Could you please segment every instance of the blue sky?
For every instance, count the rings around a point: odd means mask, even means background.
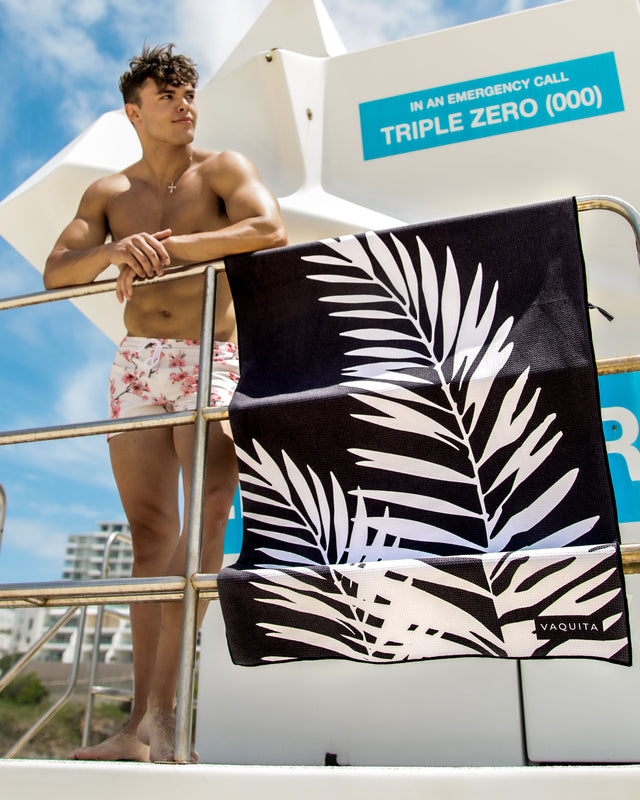
[[[0,47],[3,69],[4,111],[0,134],[0,200],[10,193],[99,116],[122,105],[116,83],[128,60],[145,43],[172,41],[199,62],[203,84],[215,71],[239,36],[267,4],[267,0],[98,0],[0,0]],[[68,534],[95,530],[98,522],[124,519],[109,467],[107,446],[102,436],[85,439],[0,447],[0,479],[8,498],[5,528],[0,551],[0,583],[59,579]],[[114,345],[67,302],[0,313],[0,425],[3,431],[105,418],[106,414],[106,381]],[[550,0],[403,0],[392,4],[385,0],[325,0],[324,4],[349,52],[447,27],[554,2]],[[0,237],[0,293],[2,297],[40,291],[42,276]]]

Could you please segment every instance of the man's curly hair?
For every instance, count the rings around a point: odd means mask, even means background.
[[[179,86],[190,84],[195,88],[197,84],[199,77],[195,62],[188,57],[183,55],[173,54],[174,43],[169,43],[155,47],[145,46],[140,56],[134,57],[129,63],[130,69],[121,75],[119,86],[125,103],[139,103],[139,90],[148,78],[152,78],[160,88],[168,85]]]

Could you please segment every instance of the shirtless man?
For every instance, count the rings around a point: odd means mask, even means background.
[[[196,118],[195,89],[199,75],[192,60],[172,53],[173,45],[144,50],[119,81],[127,115],[141,142],[143,158],[119,173],[96,181],[85,192],[75,217],[63,231],[47,260],[44,279],[47,289],[92,282],[111,264],[118,265],[117,298],[125,303],[124,320],[128,334],[117,353],[110,379],[112,418],[194,408],[203,294],[202,275],[146,287],[135,283],[162,274],[165,268],[221,259],[226,255],[286,245],[286,234],[277,203],[247,159],[236,152],[210,152],[193,147]],[[132,533],[135,577],[184,574],[186,540],[179,518],[179,476],[181,470],[186,518],[190,493],[193,425],[124,432],[111,437],[109,443],[113,472]],[[131,605],[134,662],[135,696],[130,720],[122,732],[94,747],[77,750],[71,757],[90,760],[173,761],[174,711],[182,610],[180,603],[140,603]],[[228,422],[211,422],[209,429],[201,571],[215,573],[221,567],[224,532],[237,483],[237,466]],[[218,276],[212,404],[228,405],[237,377],[237,351],[233,305],[225,275]]]

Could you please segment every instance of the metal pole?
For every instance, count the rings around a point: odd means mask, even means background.
[[[83,581],[63,581],[40,583],[8,584],[0,584],[0,606],[17,607],[15,606],[30,607],[62,605],[88,605],[110,603],[127,603],[133,601],[181,600],[185,583],[184,575],[152,578],[95,579]]]
[[[195,420],[195,412],[173,412],[172,414],[154,415],[135,417],[119,420],[106,420],[83,423],[10,431],[0,434],[0,445],[13,444],[75,437],[160,427],[172,427],[183,424],[192,424]]]
[[[596,196],[576,197],[576,203],[578,212],[598,209],[611,211],[622,216],[628,221],[634,232],[636,243],[636,250],[640,261],[640,215],[635,207],[618,197],[604,196]]]
[[[97,611],[94,626],[94,640],[88,682],[87,696],[81,745],[85,747],[89,744],[94,704],[97,667],[99,662],[100,644],[104,612],[104,605],[99,605]],[[114,542],[119,539],[131,543],[130,537],[116,531],[111,533],[104,547],[100,578],[106,579],[108,575],[109,563]]]
[[[0,486],[0,547],[2,542],[2,538],[6,513],[6,493],[1,483]]]
[[[190,580],[199,570],[202,536],[207,447],[208,443],[208,422],[201,412],[210,402],[210,390],[216,289],[214,268],[208,267],[205,273],[204,301],[200,347],[199,377],[196,409],[197,413],[194,436],[193,462],[187,531],[187,547],[185,561],[185,579],[181,641],[177,695],[175,736],[174,743],[174,761],[184,763],[190,761],[193,708],[194,668],[199,595],[196,587]]]
[[[45,290],[40,292],[0,299],[0,311],[13,308],[17,308],[60,300],[80,298],[113,291],[116,289],[116,279],[108,279],[59,289]],[[186,268],[179,267],[162,275],[144,279],[136,286],[147,286],[176,280],[200,274],[206,269],[212,266],[211,261]],[[214,268],[221,272],[225,265],[221,262],[214,262]]]
[[[44,726],[66,702],[71,695],[76,682],[80,663],[84,636],[84,629],[87,609],[86,607],[81,610],[79,623],[77,631],[77,635],[74,660],[72,668],[65,693],[60,697],[4,755],[3,758],[11,758],[18,754],[25,744],[27,744],[36,733],[44,727]]]

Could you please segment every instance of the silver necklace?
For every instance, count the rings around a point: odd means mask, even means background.
[[[168,189],[171,194],[173,194],[177,187],[177,183],[182,176],[187,170],[191,164],[192,160],[192,155],[190,155],[189,160],[186,166],[174,180],[173,178],[168,185]]]

